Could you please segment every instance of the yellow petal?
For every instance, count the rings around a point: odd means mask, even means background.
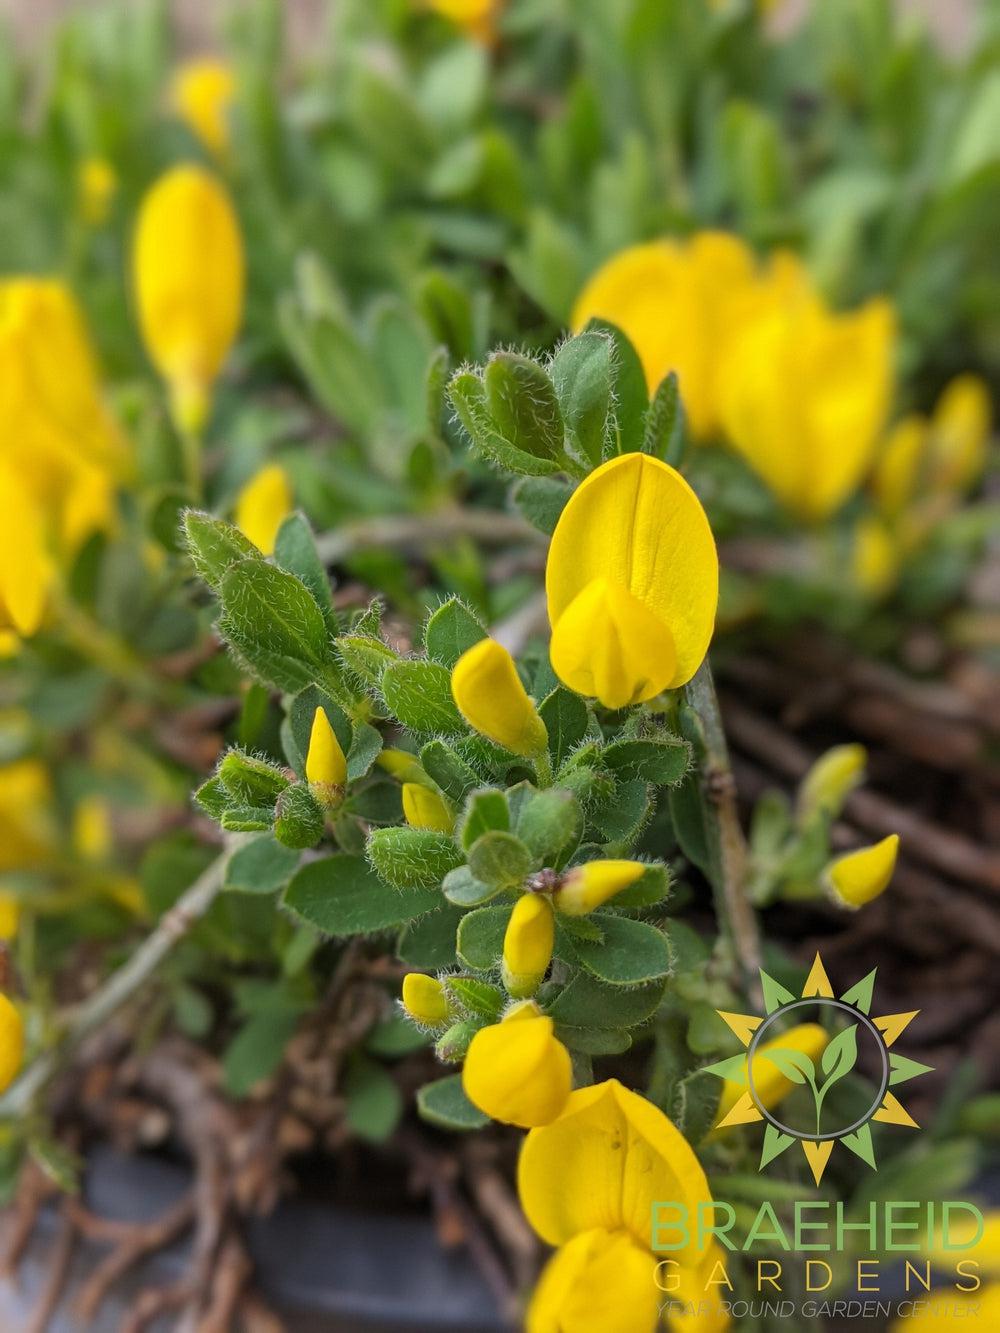
[[[846,854],[834,860],[827,866],[824,879],[841,905],[858,908],[873,900],[887,888],[895,868],[900,836],[891,834],[876,844]]]
[[[272,554],[279,527],[292,510],[293,502],[291,483],[285,470],[279,464],[269,464],[258,471],[241,490],[237,499],[235,516],[237,527],[266,555]]]
[[[190,60],[178,68],[174,76],[171,92],[171,98],[175,111],[210,152],[221,156],[229,146],[229,131],[228,116],[235,97],[236,85],[232,69],[224,62],[211,58],[199,58]]]
[[[161,375],[183,395],[206,393],[221,369],[239,328],[243,309],[244,261],[242,240],[230,198],[216,178],[200,166],[183,165],[172,168],[153,185],[142,201],[136,231],[133,259],[134,281],[141,329],[149,355]]]
[[[469,1047],[463,1070],[463,1087],[470,1100],[493,1119],[527,1128],[546,1124],[560,1114],[570,1093],[572,1082],[571,1063],[568,1051],[554,1035],[551,1018],[527,1011],[477,1031]]]
[[[35,759],[22,759],[0,766],[0,872],[29,868],[44,860],[55,838],[55,829],[51,812],[52,798],[51,785],[46,768]]]
[[[625,588],[597,578],[583,589],[554,623],[550,647],[551,665],[561,681],[578,693],[596,698],[608,708],[618,709],[653,698],[664,689],[676,674],[676,650],[670,628]]]
[[[930,466],[930,484],[934,489],[963,490],[979,477],[985,464],[992,417],[991,401],[987,386],[978,376],[964,373],[952,380],[946,387],[935,408],[931,429]]]
[[[7,996],[0,992],[0,1094],[8,1087],[20,1069],[23,1060],[24,1042],[23,1022],[19,1012]]]
[[[347,761],[340,743],[323,708],[318,706],[314,713],[305,768],[306,778],[314,795],[321,805],[328,807],[339,802],[347,782]]]
[[[514,753],[529,757],[540,753],[547,745],[547,732],[535,706],[522,685],[511,654],[495,640],[485,638],[465,652],[452,669],[451,690],[457,707],[472,728]]]
[[[598,580],[630,595],[602,597],[592,590],[589,595],[621,629],[626,678],[636,676],[635,663],[645,656],[646,699],[664,688],[676,688],[689,680],[703,661],[713,630],[718,597],[718,559],[707,517],[695,493],[676,470],[650,456],[631,452],[600,466],[578,487],[563,510],[552,538],[546,569],[548,612],[554,630],[580,594]],[[664,628],[669,634],[673,650],[671,669],[665,680],[659,666],[667,641]],[[579,607],[571,624],[574,637],[583,632]],[[645,636],[656,632],[655,651],[646,651]],[[570,630],[563,628],[558,645],[561,651],[569,641]],[[641,618],[629,598],[641,603],[649,614]]]
[[[554,905],[563,915],[578,916],[589,913],[638,880],[645,873],[647,866],[642,862],[626,860],[599,860],[575,867],[568,871],[553,896]]]
[[[95,156],[86,158],[81,162],[78,173],[78,183],[81,213],[85,221],[93,226],[100,226],[107,220],[112,202],[118,188],[118,177],[111,163],[104,158]]]
[[[15,939],[20,918],[20,903],[16,897],[8,893],[0,893],[0,940],[9,941]]]
[[[793,1089],[794,1085],[768,1057],[768,1051],[793,1049],[807,1055],[814,1061],[821,1055],[829,1041],[829,1035],[820,1024],[807,1023],[795,1026],[779,1036],[763,1043],[755,1052],[753,1062],[754,1089],[758,1103],[766,1109],[776,1107]],[[734,1106],[747,1093],[747,1085],[726,1079],[723,1085],[716,1122],[724,1120]]]
[[[440,796],[422,784],[407,781],[402,788],[402,803],[405,820],[411,827],[428,829],[449,833],[453,830],[455,818],[453,813]]]
[[[17,473],[5,464],[0,464],[0,629],[9,629],[26,638],[33,635],[41,624],[54,572],[45,547],[41,518],[34,502],[25,490]]]
[[[800,821],[807,821],[823,810],[833,817],[839,814],[848,795],[863,779],[868,756],[864,746],[855,742],[833,747],[820,756],[808,771],[799,788],[797,806]]]
[[[74,850],[85,861],[99,862],[106,860],[111,853],[113,841],[109,811],[106,802],[97,796],[89,796],[81,799],[77,804],[73,815],[72,838]]]
[[[510,995],[521,998],[533,994],[542,980],[551,962],[554,940],[554,920],[552,907],[548,899],[539,894],[527,893],[520,896],[516,902],[505,933],[502,960],[503,982]]]
[[[403,978],[402,993],[402,1004],[409,1017],[419,1025],[432,1028],[443,1026],[450,1018],[450,1005],[442,984],[434,977],[420,973],[409,973]]]
[[[641,1096],[624,1088],[616,1079],[572,1092],[560,1118],[528,1135],[522,1147],[518,1171],[519,1196],[527,1218],[539,1235],[550,1244],[559,1245],[588,1229],[626,1230],[642,1248],[650,1244],[652,1208],[655,1201],[671,1200],[686,1205],[692,1213],[711,1197],[703,1170],[683,1135],[658,1108]],[[692,1240],[690,1249],[675,1253],[680,1262],[701,1258]]]
[[[888,434],[878,458],[872,476],[872,487],[877,501],[883,512],[891,516],[897,516],[912,503],[917,493],[929,437],[929,430],[927,420],[918,414],[911,414],[897,423]]]
[[[545,1267],[531,1301],[526,1320],[526,1333],[653,1333],[658,1326],[659,1293],[655,1281],[656,1259],[623,1231],[592,1229],[579,1234],[559,1249]]]

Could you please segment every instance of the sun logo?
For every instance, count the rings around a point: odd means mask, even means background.
[[[818,1187],[836,1142],[840,1142],[874,1170],[876,1166],[871,1121],[919,1128],[890,1089],[932,1069],[889,1050],[920,1011],[870,1018],[876,969],[837,999],[818,953],[799,998],[761,970],[765,1017],[716,1011],[747,1049],[745,1053],[706,1067],[705,1071],[726,1080],[732,1091],[715,1129],[762,1121],[766,1123],[759,1169],[763,1169],[796,1141],[800,1142]],[[876,1067],[877,1092],[866,1108],[857,1104],[857,1088],[846,1090],[842,1081],[852,1072],[866,1047],[866,1065]],[[812,1014],[816,1021],[808,1029],[820,1038],[815,1060],[806,1050],[780,1044],[782,1035],[789,1035],[787,1019],[797,1024]],[[798,1124],[784,1123],[770,1106],[795,1087],[802,1087],[807,1097],[798,1099]],[[827,1041],[819,1025],[834,1032]],[[833,1095],[840,1084],[840,1096]]]

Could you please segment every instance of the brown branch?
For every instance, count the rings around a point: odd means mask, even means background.
[[[60,1226],[53,1250],[48,1260],[45,1285],[25,1333],[45,1333],[50,1320],[55,1312],[65,1287],[78,1237],[78,1233],[67,1205],[65,1202],[61,1210]]]
[[[188,1194],[169,1209],[158,1219],[149,1223],[128,1225],[125,1234],[121,1234],[116,1246],[97,1266],[81,1290],[75,1304],[75,1310],[81,1319],[89,1321],[96,1316],[110,1289],[131,1267],[148,1255],[169,1244],[191,1225],[195,1215],[193,1194]],[[113,1224],[116,1229],[123,1224]]]

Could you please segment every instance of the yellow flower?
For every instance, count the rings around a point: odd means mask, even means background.
[[[12,631],[23,637],[31,637],[41,625],[55,571],[47,553],[41,518],[34,502],[22,485],[20,474],[0,458],[0,629]]]
[[[530,1002],[526,1002],[506,1015],[500,1023],[488,1026],[477,1032],[469,1046],[462,1074],[464,1090],[471,1102],[493,1119],[527,1128],[546,1124],[560,1114],[570,1094],[572,1083],[571,1061],[567,1049],[554,1035],[554,1023]]]
[[[408,1016],[420,1026],[431,1028],[440,1027],[449,1021],[451,1009],[447,996],[441,983],[434,977],[421,973],[409,973],[403,978],[402,993],[402,1004]]]
[[[347,762],[343,750],[324,709],[320,706],[315,709],[305,767],[305,774],[313,795],[322,807],[329,809],[339,804],[342,799],[347,782]]]
[[[291,513],[293,506],[292,487],[286,471],[279,464],[273,463],[260,469],[244,486],[237,497],[235,517],[237,527],[266,555],[272,554],[278,532],[284,519]]]
[[[878,897],[887,887],[894,871],[898,853],[899,835],[891,834],[876,844],[843,855],[830,862],[824,873],[824,880],[836,899],[842,905],[857,909]]]
[[[23,1060],[24,1040],[23,1022],[19,1012],[7,996],[0,992],[0,1094],[8,1087],[20,1069]]]
[[[175,73],[171,90],[171,100],[175,111],[194,134],[210,152],[222,156],[229,147],[230,136],[228,118],[235,97],[236,85],[233,73],[229,65],[210,56],[191,60],[180,66]]]
[[[708,522],[698,498],[678,472],[651,456],[631,452],[602,465],[581,484],[564,508],[552,538],[546,572],[548,611],[553,630],[550,654],[555,672],[568,687],[616,709],[648,699],[688,681],[702,663],[712,634],[718,598],[718,558]]]
[[[21,759],[0,767],[0,872],[23,869],[37,864],[45,859],[55,836],[51,818],[51,788],[48,773],[44,766],[35,759]]]
[[[504,936],[502,963],[502,977],[504,986],[511,995],[520,998],[530,996],[538,988],[551,962],[554,942],[554,918],[551,904],[546,897],[533,893],[526,893],[519,897],[515,905]]]
[[[986,384],[976,375],[962,374],[948,384],[937,402],[931,424],[929,458],[929,483],[932,490],[963,491],[979,477],[985,464],[992,417],[990,396]]]
[[[864,746],[855,742],[833,747],[822,754],[814,763],[800,784],[797,799],[797,811],[800,822],[805,822],[824,811],[832,818],[839,814],[847,797],[862,781],[868,756]]]
[[[527,1313],[526,1333],[652,1333],[659,1327],[658,1308],[661,1297],[655,1281],[657,1261],[649,1249],[639,1245],[627,1232],[595,1228],[580,1233],[559,1249],[544,1268]]]
[[[88,796],[79,801],[74,812],[72,834],[73,847],[83,860],[98,862],[108,859],[112,846],[112,831],[107,804],[100,797]]]
[[[868,514],[856,521],[853,534],[852,573],[855,584],[865,596],[876,599],[884,596],[893,586],[898,576],[900,565],[900,552],[892,531],[877,516]]]
[[[81,213],[85,221],[94,227],[103,225],[108,217],[113,199],[118,189],[118,177],[111,163],[102,157],[92,156],[81,161],[78,173],[78,183]]]
[[[454,814],[441,797],[421,783],[405,782],[402,788],[402,801],[404,818],[411,827],[428,829],[449,833],[453,830],[455,821]]]
[[[518,1171],[518,1186],[522,1207],[532,1227],[549,1245],[563,1245],[581,1233],[599,1228],[609,1232],[625,1232],[644,1250],[650,1247],[653,1202],[669,1200],[686,1205],[691,1215],[711,1197],[704,1171],[683,1135],[658,1108],[614,1079],[572,1092],[559,1118],[531,1132],[522,1146]],[[691,1246],[672,1255],[681,1263],[698,1265],[702,1257],[692,1236]]]
[[[888,433],[872,474],[872,488],[879,507],[888,515],[894,517],[907,509],[917,495],[928,439],[928,422],[920,414],[910,414],[897,423]]]
[[[795,1026],[781,1035],[762,1044],[755,1053],[753,1059],[754,1089],[757,1101],[766,1110],[778,1105],[793,1089],[794,1085],[768,1057],[770,1050],[795,1050],[815,1061],[822,1053],[829,1041],[829,1035],[823,1027],[815,1023],[806,1023]],[[721,1093],[717,1120],[722,1121],[747,1091],[746,1085],[731,1079],[725,1079]]]
[[[20,904],[18,899],[10,893],[0,892],[0,940],[9,941],[15,938],[20,918]]]
[[[133,256],[135,288],[142,334],[150,357],[170,388],[174,414],[182,429],[198,434],[207,416],[210,389],[225,360],[238,331],[243,311],[244,261],[242,241],[232,203],[217,179],[199,166],[183,165],[170,169],[148,190],[140,209]]]
[[[547,745],[547,732],[535,706],[522,685],[511,654],[495,640],[486,638],[467,650],[453,667],[451,678],[451,689],[457,707],[472,728],[512,752],[527,757],[539,755]]]
[[[426,784],[430,781],[427,777],[414,754],[398,748],[386,747],[380,753],[376,761],[377,765],[402,782],[416,782]]]
[[[563,915],[578,916],[587,914],[641,878],[647,868],[643,862],[624,860],[598,860],[575,867],[567,871],[553,896],[554,905]]]
[[[817,295],[794,287],[780,299],[765,302],[756,315],[740,324],[739,335],[729,342],[720,372],[722,416],[728,440],[788,508],[808,520],[821,520],[842,505],[869,468],[891,393],[894,322],[891,306],[884,300],[872,300],[856,311],[840,314],[829,313]]]
[[[677,372],[681,396],[695,437],[704,438],[716,433],[720,424],[718,402],[721,340],[732,335],[735,315],[755,274],[754,256],[742,240],[727,233],[706,231],[685,242],[663,240],[632,246],[612,257],[589,280],[574,305],[570,323],[577,333],[595,316],[619,326],[633,344],[641,360],[651,395],[670,371]]]
[[[502,0],[426,0],[427,6],[461,28],[471,37],[483,43],[491,43],[496,37],[496,17],[502,5]]]

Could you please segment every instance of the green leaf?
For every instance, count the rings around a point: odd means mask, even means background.
[[[381,691],[387,707],[400,723],[418,732],[442,732],[455,734],[465,732],[465,725],[452,697],[449,670],[438,663],[429,661],[408,660],[398,662],[387,668],[382,677]]]
[[[496,831],[483,834],[472,846],[468,853],[468,867],[473,876],[481,882],[495,889],[515,888],[520,886],[534,867],[534,861],[528,848],[515,836],[509,833]]]
[[[577,457],[596,466],[603,460],[611,426],[611,417],[614,344],[608,334],[596,330],[580,334],[563,342],[552,361],[550,371],[573,450]]]
[[[221,1059],[225,1088],[233,1097],[244,1097],[256,1084],[272,1075],[281,1063],[286,1046],[297,1026],[298,1010],[289,1008],[263,1009],[247,1021],[227,1047]]]
[[[857,1038],[857,1024],[852,1024],[835,1035],[826,1046],[821,1057],[821,1070],[827,1076],[823,1084],[824,1090],[831,1085],[848,1074],[853,1069],[858,1057]]]
[[[574,941],[574,949],[581,964],[601,980],[613,985],[632,986],[669,975],[671,965],[671,957],[668,943],[662,932],[653,926],[633,919],[604,913],[594,913],[591,918],[599,925],[604,937],[602,942]]]
[[[459,1005],[471,1016],[486,1018],[492,1022],[497,1020],[507,1001],[506,995],[499,987],[475,978],[456,976],[445,977],[446,989]]]
[[[556,998],[546,1006],[546,1011],[556,1022],[578,1027],[620,1029],[626,1029],[644,1022],[655,1013],[661,1001],[666,983],[665,978],[659,978],[628,988],[604,983],[588,972],[581,970],[575,974]]]
[[[454,804],[460,805],[468,793],[479,784],[479,779],[473,769],[444,741],[435,738],[420,749],[420,763],[425,772]]]
[[[210,818],[219,821],[230,804],[232,799],[221,780],[217,775],[203,782],[196,790],[193,795],[193,800]]]
[[[424,1120],[438,1127],[451,1131],[467,1131],[481,1128],[489,1123],[489,1118],[469,1101],[462,1086],[462,1074],[455,1074],[424,1086],[417,1092],[416,1100],[419,1113]]]
[[[501,891],[500,887],[483,883],[474,876],[468,866],[462,865],[448,873],[441,885],[445,898],[451,903],[464,908],[479,906],[493,898]]]
[[[280,844],[270,834],[254,839],[236,850],[230,858],[226,867],[225,884],[227,888],[252,893],[270,893],[282,888],[296,868],[299,860],[298,852]]]
[[[272,804],[289,784],[288,778],[272,764],[233,747],[228,751],[220,764],[217,775],[232,801],[240,804],[262,806]]]
[[[689,861],[711,878],[713,871],[708,830],[698,773],[692,768],[677,786],[671,788],[668,794],[670,814],[676,838],[682,851]]]
[[[633,346],[622,330],[608,321],[593,319],[588,322],[585,332],[599,331],[611,337],[614,347],[612,362],[617,447],[610,452],[624,453],[641,450],[645,434],[645,419],[649,400],[645,376],[641,362]]]
[[[511,472],[540,476],[560,470],[560,463],[547,457],[537,457],[519,448],[498,431],[486,406],[486,395],[483,383],[475,374],[465,371],[455,376],[448,385],[448,393],[457,415],[470,438],[474,449],[479,455]]]
[[[378,730],[367,723],[358,721],[354,725],[353,736],[347,755],[347,775],[350,783],[365,776],[369,771],[383,749],[382,737]]]
[[[462,911],[450,905],[446,905],[407,925],[399,936],[396,953],[400,960],[416,968],[429,971],[442,970],[453,966],[456,962],[456,934],[463,915]]]
[[[220,593],[224,613],[219,622],[219,630],[252,672],[265,683],[289,692],[298,691],[328,674],[331,668],[328,633],[321,613],[314,599],[298,578],[259,560],[245,560],[232,566],[223,576]]]
[[[463,858],[453,839],[447,834],[432,830],[404,827],[374,829],[368,838],[367,853],[372,864],[385,881],[401,889],[439,887],[446,874],[462,863]]]
[[[618,741],[605,748],[601,756],[603,764],[616,774],[623,774],[648,782],[672,786],[682,779],[690,764],[690,745],[679,737],[672,740],[657,741],[644,739]]]
[[[297,783],[286,788],[279,797],[274,810],[274,836],[287,848],[304,849],[314,847],[324,833],[324,814],[306,784]]]
[[[529,476],[519,479],[513,490],[514,503],[525,519],[546,536],[552,536],[562,511],[573,492],[572,484],[558,478]]]
[[[375,780],[352,794],[342,806],[342,810],[370,823],[386,825],[395,825],[400,823],[402,819],[401,787],[398,783],[388,780]]]
[[[671,1118],[692,1145],[697,1145],[714,1126],[717,1117],[722,1088],[722,1084],[702,1070],[694,1070],[681,1078],[674,1086],[670,1110]]]
[[[680,466],[684,453],[684,413],[679,393],[677,375],[672,370],[658,387],[650,404],[646,419],[642,451],[663,461],[676,468]]]
[[[560,685],[542,701],[539,712],[548,732],[548,747],[555,767],[559,769],[575,748],[583,739],[587,731],[589,719],[587,706],[580,697]]]
[[[318,553],[313,532],[306,518],[300,513],[294,513],[283,521],[275,538],[274,558],[280,567],[298,577],[313,596],[323,616],[328,632],[332,636],[337,634],[339,628],[337,616],[333,606],[330,580]]]
[[[492,787],[476,791],[469,797],[460,823],[460,841],[464,850],[468,851],[483,834],[493,831],[510,831],[510,811],[505,793]]]
[[[381,1065],[358,1053],[352,1053],[340,1089],[346,1100],[345,1116],[347,1123],[357,1136],[369,1142],[381,1143],[389,1138],[397,1126],[403,1111],[403,1100],[395,1080]]]
[[[537,863],[559,869],[578,842],[583,828],[583,812],[579,802],[571,792],[560,788],[549,788],[542,791],[529,793],[520,806],[515,827],[516,836],[527,846]]]
[[[184,514],[183,523],[187,548],[196,570],[207,585],[218,594],[224,575],[234,566],[242,561],[251,560],[264,563],[258,548],[235,526],[211,515],[197,510],[189,510]]]
[[[308,318],[294,297],[284,297],[278,304],[278,324],[288,346],[317,399],[337,420],[363,437],[370,437],[376,429],[382,409],[382,386],[372,358],[345,324],[328,312]]]
[[[428,656],[450,670],[465,652],[486,637],[486,631],[476,617],[456,598],[451,598],[436,609],[428,620],[424,637],[425,648]]]
[[[502,952],[504,936],[513,908],[512,903],[499,906],[479,908],[466,914],[460,923],[457,938],[457,951],[460,962],[476,971],[491,971],[499,965]]]
[[[563,1024],[558,1024],[555,1029],[555,1036],[571,1050],[580,1052],[593,1056],[620,1054],[628,1050],[632,1044],[632,1039],[629,1033],[621,1029],[576,1026]]]
[[[634,909],[652,906],[664,901],[671,887],[671,873],[668,867],[662,864],[650,864],[639,879],[615,896],[614,901],[616,909]]]
[[[615,784],[614,793],[609,803],[605,805],[596,804],[590,816],[592,824],[606,842],[630,842],[637,836],[652,812],[652,805],[647,784],[639,779],[618,779]]]
[[[257,832],[271,829],[275,819],[274,807],[255,807],[240,805],[234,805],[227,808],[219,821],[222,828],[228,832]]]
[[[399,660],[397,655],[375,635],[354,633],[337,637],[335,641],[336,650],[348,673],[366,689],[380,689],[385,669]]]
[[[498,351],[491,356],[483,374],[487,408],[499,433],[523,453],[539,458],[559,459],[563,456],[564,430],[561,412],[553,384],[545,370],[535,361],[518,353]]]
[[[413,889],[403,893],[382,881],[363,857],[341,853],[309,863],[298,871],[285,891],[282,902],[295,916],[330,935],[345,936],[370,933],[405,924],[441,906],[441,895],[437,889]]]

